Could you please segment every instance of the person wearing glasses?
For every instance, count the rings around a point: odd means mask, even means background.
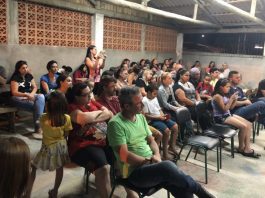
[[[82,167],[84,167],[95,174],[95,184],[97,189],[99,193],[102,198],[108,197],[111,189],[110,184],[110,179],[109,174],[110,168],[109,164],[111,159],[110,151],[106,145],[106,132],[107,128],[106,121],[110,119],[113,115],[111,111],[110,111],[105,107],[93,100],[91,100],[91,92],[92,92],[86,83],[76,83],[68,93],[67,97],[69,104],[68,108],[69,114],[71,118],[73,126],[73,130],[70,134],[68,139],[68,143],[69,155],[72,161]]]

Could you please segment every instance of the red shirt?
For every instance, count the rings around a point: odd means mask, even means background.
[[[115,115],[121,111],[120,104],[117,96],[112,96],[110,100],[103,96],[102,96],[98,98],[97,101],[99,103],[104,106],[109,110]]]
[[[80,70],[76,70],[73,74],[73,83],[81,82],[75,79],[77,78],[87,78],[88,80],[89,76],[88,72],[85,72]]]
[[[211,96],[213,92],[213,88],[212,85],[208,84],[209,85],[202,83],[204,82],[199,82],[199,83],[196,89],[196,92],[200,94],[203,93],[205,95]]]
[[[98,135],[97,130],[92,124],[87,124],[83,126],[73,122],[73,130],[70,134],[68,140],[68,145],[69,155],[72,156],[76,151],[89,145],[93,145],[104,146],[106,145],[106,136]],[[80,110],[83,112],[90,112],[100,110],[102,107],[102,105],[95,101],[91,100],[88,104],[88,106],[75,104],[74,103],[70,104],[69,104],[68,108],[69,114],[74,111],[76,110]]]

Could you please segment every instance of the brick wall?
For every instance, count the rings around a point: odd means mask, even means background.
[[[104,48],[108,49],[127,50],[136,51],[140,51],[141,45],[141,24],[137,23],[118,20],[105,17],[104,20]]]
[[[146,27],[145,36],[145,50],[148,51],[167,52],[175,52],[176,50],[176,46],[177,32],[173,30],[164,28],[147,25]]]
[[[6,44],[7,42],[7,16],[6,18],[7,12],[7,3],[6,1],[8,0],[0,0],[0,44]]]
[[[19,44],[39,45],[54,46],[77,47],[86,47],[90,44],[91,40],[91,16],[87,14],[55,8],[48,7],[46,6],[28,3],[23,2],[19,2],[18,5],[19,34]]]

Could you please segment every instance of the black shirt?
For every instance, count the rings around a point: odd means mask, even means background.
[[[26,74],[24,80],[23,77],[21,75],[17,74],[18,75],[14,75],[11,79],[11,81],[14,81],[18,83],[18,91],[22,93],[29,93],[32,91],[31,82],[32,78],[33,80],[33,76],[30,74]]]
[[[146,84],[142,78],[138,78],[135,83],[136,86],[140,88],[144,88],[146,92],[146,89],[148,85],[146,85]]]

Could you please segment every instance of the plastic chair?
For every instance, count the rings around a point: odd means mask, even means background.
[[[115,165],[115,161],[114,159],[111,165],[111,170],[112,188],[111,193],[109,197],[110,198],[111,198],[117,186],[119,185],[123,186],[123,187],[134,191],[138,194],[139,198],[142,198],[146,196],[150,196],[158,191],[164,187],[165,185],[162,183],[158,185],[147,188],[143,188],[137,187],[131,183],[130,183],[128,179],[116,175]],[[167,193],[167,198],[170,198],[170,194],[168,190]]]
[[[209,136],[209,137],[218,138],[220,143],[220,155],[222,154],[222,149],[221,144],[226,138],[230,138],[231,140],[231,155],[233,159],[234,157],[234,137],[237,133],[237,129],[235,127],[224,124],[217,124],[215,123],[211,112],[210,116],[211,115],[208,119],[210,119],[213,124],[213,125],[202,131],[203,134]],[[206,110],[211,111],[211,109],[209,109],[209,106],[206,106],[202,103],[201,103],[197,105],[197,113],[198,115],[203,114]],[[220,157],[220,168],[222,168],[222,164],[221,162],[222,158]],[[203,108],[203,107],[207,107],[208,108]],[[209,122],[208,120],[206,121]]]
[[[183,144],[179,155],[181,155],[182,152],[184,147],[187,145],[191,146],[187,156],[186,156],[185,160],[186,162],[194,146],[197,150],[194,158],[195,160],[199,149],[203,149],[204,150],[205,166],[205,181],[206,185],[208,182],[208,178],[207,163],[207,152],[208,150],[212,150],[213,148],[217,147],[217,172],[219,172],[219,151],[218,153],[219,147],[219,141],[218,139],[205,136],[196,135],[188,139],[187,143]],[[221,155],[220,156],[221,158]]]

